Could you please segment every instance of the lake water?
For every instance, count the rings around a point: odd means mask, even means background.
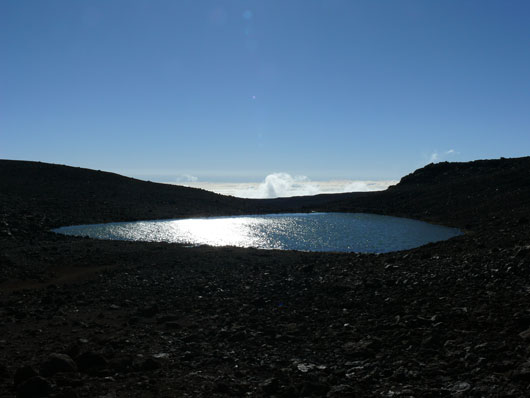
[[[139,241],[170,242],[192,245],[233,246],[266,249],[379,253],[409,249],[431,242],[449,239],[462,233],[457,229],[436,225],[411,219],[361,213],[294,213],[290,214],[278,214],[243,216],[127,222],[72,226],[57,228],[54,232],[68,235],[83,236],[100,239]]]

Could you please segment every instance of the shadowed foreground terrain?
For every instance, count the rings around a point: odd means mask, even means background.
[[[436,396],[474,397],[527,397],[530,390],[530,158],[431,164],[403,178],[399,184],[383,192],[340,194],[270,200],[249,200],[226,197],[200,190],[140,181],[104,172],[33,162],[0,160],[0,397],[153,397],[277,396],[282,397],[411,397]],[[209,215],[312,210],[366,212],[407,216],[463,228],[466,235],[411,250],[378,255],[263,251],[251,249],[199,247],[187,248],[174,244],[102,241],[62,236],[49,232],[50,228],[72,224]]]

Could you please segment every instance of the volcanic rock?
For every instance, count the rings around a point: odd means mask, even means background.
[[[17,391],[17,398],[32,398],[47,397],[51,393],[52,387],[49,381],[42,377],[38,376],[35,376],[28,379],[18,386]]]
[[[49,356],[47,360],[41,364],[40,370],[40,374],[43,376],[48,377],[60,372],[77,372],[77,366],[70,356],[63,354],[54,353]]]
[[[75,358],[75,362],[81,372],[92,373],[96,373],[106,368],[108,363],[105,357],[101,354],[94,352],[90,351],[82,354]]]

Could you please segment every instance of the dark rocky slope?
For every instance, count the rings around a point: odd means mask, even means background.
[[[400,183],[386,191],[356,201],[354,197],[341,201],[341,207],[348,210],[358,206],[373,210],[431,220],[472,228],[494,217],[515,218],[524,216],[530,196],[530,158],[519,158],[516,159],[482,160],[465,163],[445,163],[431,164],[403,178]]]
[[[20,219],[27,215],[40,215],[46,218],[45,228],[74,223],[95,223],[99,222],[162,218],[218,213],[235,213],[248,210],[245,200],[218,195],[208,191],[166,184],[160,184],[128,178],[112,173],[80,168],[36,162],[0,160],[0,189],[3,208],[5,212],[16,210],[20,211]]]
[[[511,218],[524,217],[530,200],[530,157],[510,159],[484,160],[462,163],[450,163],[446,162],[428,165],[402,178],[399,183],[382,192],[319,195],[312,197],[279,199],[275,202],[281,206],[296,208],[317,209],[328,211],[356,211],[400,215],[464,227],[473,228],[494,217],[504,217]]]
[[[530,199],[529,158],[429,165],[403,178],[398,185],[383,192],[333,195],[253,201],[228,198],[202,191],[142,182],[106,173],[28,162],[0,161],[0,268],[4,279],[0,295],[0,396],[108,397],[243,396],[415,397],[432,396],[479,397],[526,397],[530,389]],[[381,255],[286,252],[228,248],[184,248],[177,245],[102,241],[60,236],[47,232],[48,227],[65,224],[179,216],[292,210],[297,211],[322,210],[368,211],[411,216],[468,228],[467,235],[412,250]]]

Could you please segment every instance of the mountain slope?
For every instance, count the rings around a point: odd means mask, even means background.
[[[148,182],[125,177],[112,173],[45,163],[20,161],[0,160],[0,197],[3,211],[19,212],[23,216],[46,217],[45,227],[57,226],[66,224],[176,217],[190,215],[201,215],[221,213],[237,213],[248,209],[245,200],[223,196],[203,190],[178,186]]]
[[[462,163],[440,163],[428,165],[402,178],[398,184],[382,192],[349,194],[337,198],[333,202],[322,207],[331,210],[375,212],[412,217],[446,223],[469,228],[480,224],[494,217],[522,218],[527,215],[530,205],[530,157],[509,159],[484,160]]]

